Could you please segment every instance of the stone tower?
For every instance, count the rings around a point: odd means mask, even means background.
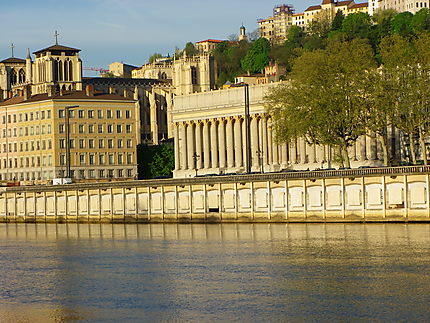
[[[246,29],[243,25],[242,23],[242,26],[240,28],[239,41],[246,40],[247,40]]]

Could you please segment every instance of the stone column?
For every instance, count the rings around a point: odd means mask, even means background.
[[[216,120],[212,120],[210,128],[211,132],[210,136],[211,148],[211,167],[213,168],[217,168],[219,167],[218,160],[218,144],[217,127]]]
[[[225,125],[224,120],[220,120],[218,126],[219,149],[219,167],[221,168],[225,168],[226,166],[226,146],[225,129]]]
[[[287,167],[288,165],[288,160],[287,155],[288,157],[287,150],[287,144],[283,143],[280,145],[281,151],[281,163],[283,167]]]
[[[300,163],[303,164],[309,163],[308,162],[306,147],[306,141],[302,138],[299,139],[300,158]]]
[[[190,124],[187,124],[187,157],[188,169],[192,170],[195,166],[194,163],[194,159],[193,157],[195,152],[194,148],[195,144],[194,135],[194,127],[192,123],[188,123]]]
[[[261,143],[262,148],[263,156],[262,154],[263,159],[262,161],[264,166],[268,164],[268,147],[267,128],[267,120],[263,117],[260,124],[261,124],[262,132],[261,130],[262,136],[262,145]]]
[[[236,119],[234,125],[234,142],[235,162],[235,166],[239,168],[243,166],[243,151],[242,134],[242,130],[241,119]]]
[[[234,139],[233,128],[232,119],[228,118],[230,119],[227,119],[226,129],[227,153],[227,167],[230,169],[234,167]]]
[[[245,168],[248,162],[251,164],[252,167],[252,161],[247,161],[247,154],[246,150],[248,149],[246,142],[247,141],[246,134],[246,125],[245,120],[243,120],[241,129],[242,141],[242,155],[243,165]],[[251,144],[249,143],[248,143],[249,145]]]
[[[197,169],[202,169],[202,161],[203,157],[202,150],[202,127],[201,123],[197,123],[196,126],[195,130],[196,142],[196,153],[198,157],[197,162]]]
[[[185,125],[186,124],[182,123],[180,125],[180,133],[179,137],[180,143],[179,142],[181,154],[180,155],[180,160],[181,170],[186,170],[188,165],[187,164],[187,145],[186,130]]]
[[[174,141],[175,149],[174,147],[175,157],[175,170],[179,170],[180,168],[180,155],[179,151],[180,147],[179,142],[179,128],[178,124],[174,124]]]
[[[317,145],[316,148],[317,162],[321,164],[324,162],[325,162],[325,155],[324,146],[322,145]]]
[[[274,143],[273,142],[273,135],[271,122],[272,121],[268,120],[267,125],[267,141],[268,157],[268,161],[267,163],[271,166],[274,164],[273,159],[273,150],[272,148]]]
[[[251,163],[251,169],[252,171],[252,167],[259,167],[260,163],[258,154],[259,148],[259,143],[258,124],[258,120],[256,116],[254,116],[251,120],[251,154],[252,158]]]
[[[158,129],[157,110],[157,106],[155,96],[155,92],[153,91],[149,93],[150,113],[150,123],[151,127],[152,139],[153,144],[158,144],[159,140],[158,135]]]
[[[314,144],[310,144],[310,145],[307,144],[306,146],[306,150],[309,152],[308,157],[308,162],[311,163],[316,163],[315,146]]]
[[[211,158],[210,153],[210,139],[209,128],[210,126],[208,121],[204,121],[203,126],[203,143],[204,159],[203,157],[204,164],[204,168],[206,169],[210,168],[211,163],[210,162]]]
[[[297,164],[297,141],[298,140],[294,139],[290,142],[290,160],[292,164]]]

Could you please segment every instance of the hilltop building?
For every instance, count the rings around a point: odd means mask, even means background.
[[[430,0],[419,0],[421,1],[413,0],[405,0],[401,1],[397,0],[380,0],[378,6],[382,9],[394,9],[399,12],[403,12],[408,11],[414,14],[420,10],[424,8],[430,8]]]
[[[110,64],[109,65],[109,73],[116,77],[123,78],[131,78],[132,73],[133,72],[131,71],[138,67],[134,66],[120,62],[114,62]]]

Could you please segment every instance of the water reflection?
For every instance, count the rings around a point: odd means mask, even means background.
[[[195,321],[204,322],[213,321],[252,322],[283,321],[426,321],[429,317],[428,308],[430,285],[430,224],[238,224],[208,225],[154,224],[143,225],[79,224],[0,224],[0,322],[116,322],[120,320],[130,322],[155,321],[178,322]]]

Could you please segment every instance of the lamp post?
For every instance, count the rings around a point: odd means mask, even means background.
[[[66,123],[65,121],[66,141],[66,178],[71,178],[71,169],[70,142],[70,120],[69,122],[70,116],[70,111],[71,109],[79,107],[80,106],[77,105],[73,106],[66,106],[65,109],[65,117]]]

